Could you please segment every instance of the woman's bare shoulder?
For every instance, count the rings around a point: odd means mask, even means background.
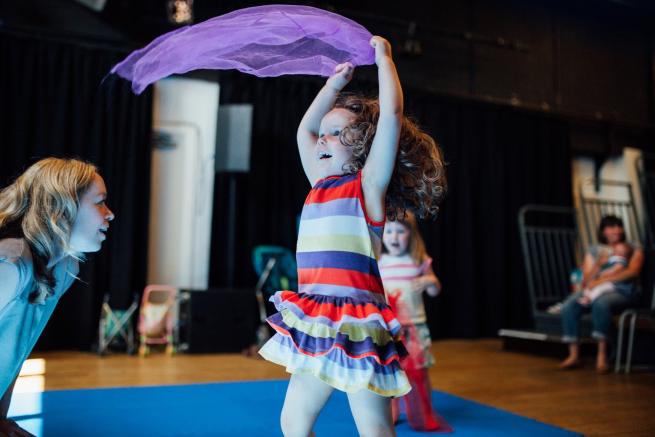
[[[24,239],[20,238],[8,238],[0,240],[0,261],[11,262],[16,262],[19,258],[23,256],[26,250],[27,245]]]
[[[3,278],[0,281],[0,310],[20,292],[19,288],[21,283],[21,272],[25,270],[21,268],[21,263],[26,251],[26,244],[23,239],[9,238],[0,240],[0,278]]]

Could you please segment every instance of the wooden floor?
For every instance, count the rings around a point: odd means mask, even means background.
[[[432,345],[437,364],[430,373],[433,388],[591,436],[655,436],[655,372],[626,375],[597,375],[591,364],[583,369],[565,372],[556,370],[557,359],[523,353],[504,351],[498,339],[472,341],[454,340],[437,341]],[[32,358],[45,359],[45,379],[41,381],[45,390],[62,389],[179,384],[206,382],[287,378],[287,374],[282,368],[260,359],[249,358],[239,355],[179,355],[172,358],[158,353],[145,358],[116,354],[100,358],[92,353],[70,352],[37,353]],[[34,377],[24,377],[18,382],[16,391],[27,390]]]

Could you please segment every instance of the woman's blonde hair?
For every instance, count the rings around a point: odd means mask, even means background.
[[[77,215],[81,195],[90,187],[98,170],[94,165],[75,159],[45,158],[33,164],[9,186],[0,191],[0,238],[12,237],[17,238],[25,238],[32,252],[36,289],[30,297],[31,302],[41,302],[53,293],[55,282],[51,268],[48,268],[48,262],[61,255],[71,255],[81,259],[82,254],[74,251],[69,245],[71,230]]]
[[[393,172],[385,197],[386,217],[391,220],[404,211],[410,209],[421,218],[437,215],[440,203],[445,195],[447,188],[444,157],[438,144],[432,137],[422,130],[414,120],[403,115],[397,155]],[[370,150],[376,131],[379,115],[379,100],[348,93],[341,93],[335,103],[335,108],[344,108],[355,114],[355,121],[341,132],[340,143],[353,148],[352,158],[344,165],[344,172],[353,173],[363,168]]]
[[[429,256],[427,253],[424,241],[419,231],[416,216],[411,212],[406,210],[404,213],[398,212],[395,219],[393,221],[397,222],[408,228],[410,235],[408,247],[408,251],[413,261],[418,265],[424,262]],[[387,252],[383,244],[383,253]]]

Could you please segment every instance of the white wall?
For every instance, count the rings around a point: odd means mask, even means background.
[[[623,155],[606,161],[600,169],[600,179],[630,183],[636,207],[641,235],[644,235],[644,216],[643,199],[636,171],[635,162],[641,155],[641,151],[633,148],[624,148]],[[596,192],[593,180],[595,176],[593,159],[584,157],[575,157],[572,166],[574,197],[576,207],[580,206],[580,195],[581,189],[585,197],[596,197],[606,199],[629,200],[629,193],[625,187],[602,186],[600,191]],[[585,232],[581,229],[584,239]],[[588,244],[585,238],[583,244]]]
[[[219,90],[218,83],[186,78],[168,78],[155,83],[153,111],[153,128],[156,133],[166,136],[167,141],[160,142],[160,147],[153,147],[152,158],[148,270],[148,284],[169,284],[180,288],[197,289],[206,289],[208,285],[214,174],[214,157],[215,153]]]

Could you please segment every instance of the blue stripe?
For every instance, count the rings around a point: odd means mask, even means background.
[[[281,313],[277,313],[267,319],[270,324],[277,326],[287,331],[301,349],[312,354],[319,354],[327,352],[338,344],[342,346],[351,355],[361,355],[367,353],[373,353],[383,361],[385,361],[397,353],[400,359],[407,354],[405,349],[401,342],[390,341],[384,345],[379,345],[374,342],[372,338],[368,337],[361,341],[352,341],[345,333],[337,332],[335,338],[314,337],[293,327],[287,325],[282,318]]]
[[[327,216],[344,216],[365,217],[358,198],[353,197],[351,198],[341,198],[322,203],[313,203],[305,205],[302,211],[301,220],[323,218]]]
[[[302,300],[309,300],[319,305],[324,303],[331,304],[338,307],[348,304],[351,305],[364,305],[371,304],[378,308],[381,311],[387,308],[389,308],[386,302],[379,302],[374,299],[367,301],[360,299],[355,299],[350,296],[338,296],[309,293],[296,293],[301,301],[299,302],[302,306]],[[283,302],[280,297],[281,292],[277,292],[269,299],[276,304],[276,308],[279,304],[283,306],[294,304],[294,302],[285,300]],[[305,304],[309,304],[306,301]]]
[[[378,268],[377,261],[373,258],[353,252],[337,251],[322,251],[318,252],[297,252],[297,265],[298,269],[307,268],[334,268],[357,271],[362,273],[374,275],[379,277],[380,275]]]
[[[372,225],[367,223],[368,227],[372,230],[375,235],[381,239],[383,234],[384,225],[376,226]]]

